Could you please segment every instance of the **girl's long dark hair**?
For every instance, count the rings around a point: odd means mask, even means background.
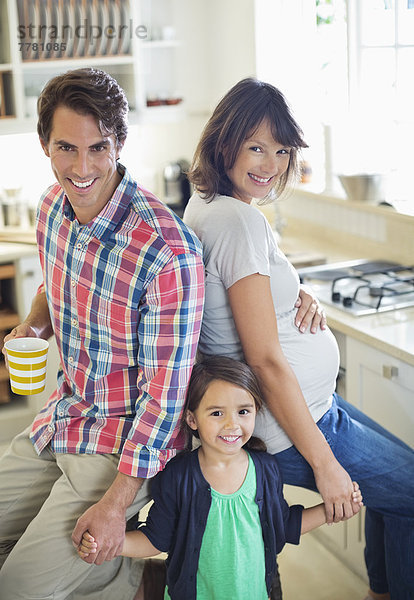
[[[189,410],[193,412],[197,409],[210,384],[216,380],[222,380],[235,385],[245,390],[253,397],[257,412],[263,407],[263,402],[258,382],[251,368],[245,363],[223,356],[212,355],[204,358],[194,366],[188,387],[184,412],[183,425],[184,430],[190,443],[193,435],[198,438],[198,433],[190,428],[187,424],[185,420],[186,411]],[[244,446],[246,449],[266,451],[266,444],[260,439],[252,436]]]

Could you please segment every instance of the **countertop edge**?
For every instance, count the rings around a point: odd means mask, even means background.
[[[414,353],[399,346],[380,337],[374,333],[369,333],[369,330],[376,331],[379,325],[371,326],[374,320],[370,317],[352,317],[344,316],[330,306],[324,305],[327,317],[329,327],[366,344],[410,365],[414,367]],[[407,313],[413,314],[412,321],[412,326],[414,330],[414,311],[410,308]],[[394,327],[402,327],[405,325],[396,321]],[[354,323],[349,319],[353,319]],[[363,323],[360,319],[364,319]]]
[[[4,242],[0,241],[0,264],[3,264],[15,261],[25,256],[32,256],[38,254],[37,245],[15,242]]]

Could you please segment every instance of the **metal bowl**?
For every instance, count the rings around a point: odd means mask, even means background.
[[[358,174],[348,175],[340,174],[338,177],[347,195],[348,199],[355,201],[376,204],[384,200],[383,195],[383,189],[384,177],[380,174]]]

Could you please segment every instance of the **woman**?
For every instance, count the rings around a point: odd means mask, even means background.
[[[252,79],[245,79],[234,86],[219,103],[202,134],[189,175],[196,189],[187,207],[184,217],[203,244],[206,273],[206,302],[199,348],[202,354],[218,354],[246,360],[258,377],[267,407],[257,421],[256,434],[264,440],[270,452],[277,456],[284,482],[319,491],[325,503],[327,522],[336,522],[351,515],[352,479],[360,484],[366,507],[366,561],[370,583],[369,598],[407,600],[414,597],[414,454],[411,449],[334,393],[340,355],[334,336],[324,325],[304,331],[306,326],[296,314],[295,302],[299,292],[298,275],[279,249],[265,217],[251,204],[253,198],[262,200],[282,193],[296,175],[298,150],[306,146],[301,131],[291,114],[283,95],[271,85]]]

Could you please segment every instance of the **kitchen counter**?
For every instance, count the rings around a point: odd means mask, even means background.
[[[1,229],[0,234],[0,243],[4,242],[11,243],[17,243],[36,245],[36,233],[34,228],[30,228],[12,227],[8,226]]]
[[[337,331],[366,343],[394,357],[414,366],[414,308],[408,308],[371,315],[355,317],[326,304],[325,309],[329,326]]]
[[[373,347],[383,351],[394,357],[414,366],[414,308],[408,308],[371,315],[355,317],[330,305],[326,305],[325,309],[329,326],[337,331],[366,343]],[[365,257],[351,249],[346,251],[340,246],[335,246],[330,242],[313,235],[309,232],[298,235],[285,235],[278,244],[288,257],[292,254],[301,252],[318,253],[326,258],[323,262],[332,262],[365,258],[372,258],[368,252]]]
[[[0,241],[0,264],[4,264],[6,263],[13,262],[25,256],[30,256],[37,255],[37,250],[36,246],[30,243],[28,244],[24,243],[4,242]]]
[[[326,306],[325,309],[330,327],[346,335],[353,337],[408,363],[414,366],[414,308],[410,308],[365,316],[355,317],[331,306]],[[311,264],[348,260],[356,258],[369,258],[369,256],[362,257],[351,251],[346,253],[326,242],[309,237],[285,236],[280,242],[280,246],[297,268]],[[36,246],[31,243],[0,242],[0,264],[12,262],[24,256],[37,255]],[[28,241],[33,239],[28,235]]]

